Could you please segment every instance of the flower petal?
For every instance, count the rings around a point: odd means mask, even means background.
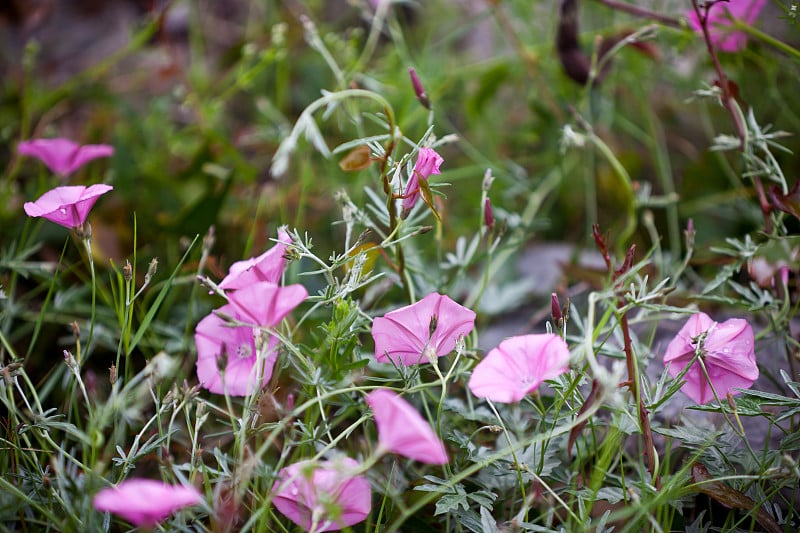
[[[444,464],[449,461],[443,443],[434,433],[430,426],[408,402],[393,392],[386,389],[377,389],[366,396],[366,401],[373,411],[379,439],[380,447],[389,452],[404,456],[427,464]]]
[[[364,476],[355,474],[360,465],[354,460],[347,458],[317,463],[310,460],[292,464],[281,470],[273,487],[273,505],[283,514],[306,531],[320,532],[338,530],[362,522],[368,515],[371,508],[371,491],[369,482]],[[312,531],[314,512],[317,513],[318,522]]]
[[[672,377],[678,376],[695,357],[696,345],[690,341],[703,333],[701,357],[709,377],[706,376],[700,363],[696,361],[684,376],[685,382],[681,390],[700,405],[714,400],[713,389],[722,400],[728,393],[736,394],[735,388],[749,388],[758,377],[759,373],[755,359],[753,330],[750,325],[742,319],[731,319],[719,324],[713,321],[702,312],[692,316],[670,343],[665,354],[664,362],[669,364],[668,371]]]
[[[203,498],[199,491],[193,486],[170,485],[159,481],[147,479],[131,479],[121,482],[119,485],[101,490],[93,497],[93,504],[96,510],[103,512],[111,512],[121,516],[136,526],[152,527],[181,508],[201,503]]]
[[[451,352],[454,348],[458,338],[467,335],[474,329],[475,313],[471,310],[459,305],[448,297],[437,293],[432,293],[416,303],[401,308],[374,319],[372,333],[375,344],[376,359],[380,362],[392,361],[405,366],[430,362],[429,356],[441,357]]]
[[[298,284],[282,287],[270,282],[259,282],[248,286],[247,290],[238,290],[230,293],[229,300],[235,309],[238,316],[245,322],[249,322],[259,326],[272,327],[280,323],[282,319],[307,298],[308,294],[305,288]]]
[[[496,402],[505,403],[517,402],[540,385],[544,380],[551,379],[569,370],[569,348],[559,336],[552,334],[541,334],[512,337],[501,342],[499,346],[491,351],[474,369],[468,385],[475,396],[489,399]]]
[[[292,241],[290,235],[282,228],[278,233],[278,243],[258,257],[236,262],[230,266],[228,275],[220,282],[219,287],[225,290],[234,290],[246,288],[255,283],[265,281],[271,282],[276,284],[280,281],[284,271],[286,262],[284,255],[288,246]]]
[[[87,145],[81,146],[68,139],[60,138],[53,139],[39,139],[22,142],[18,144],[18,152],[23,155],[33,156],[39,159],[54,173],[67,176],[91,160],[103,157],[110,157],[115,150],[112,146],[103,144],[97,145]]]
[[[270,381],[277,358],[277,338],[271,336],[268,342],[268,350],[261,369],[257,369],[258,356],[256,349],[254,331],[252,327],[229,327],[223,319],[215,313],[211,313],[199,322],[196,328],[195,339],[198,355],[196,364],[198,379],[203,387],[214,393],[235,396],[248,396],[265,385]],[[229,303],[216,311],[236,318],[236,309]],[[258,377],[260,373],[261,379],[259,383]]]
[[[113,187],[105,184],[97,184],[89,187],[81,186],[67,186],[57,187],[47,192],[34,202],[25,202],[24,209],[27,215],[33,217],[42,217],[68,228],[74,228],[83,224],[89,212],[100,196],[113,189]]]

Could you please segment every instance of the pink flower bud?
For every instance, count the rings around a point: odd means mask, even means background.
[[[422,84],[422,83],[415,70],[413,67],[409,67],[409,73],[414,91],[416,96],[418,100],[426,109],[431,110],[431,103]]]

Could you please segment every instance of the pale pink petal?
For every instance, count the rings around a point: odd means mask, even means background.
[[[375,421],[378,431],[379,445],[383,450],[410,458],[428,464],[444,464],[449,461],[443,443],[435,434],[430,426],[408,402],[393,392],[386,389],[377,389],[366,396],[366,401],[373,411]]]
[[[444,160],[436,151],[430,148],[419,148],[418,157],[411,176],[406,186],[405,197],[402,203],[403,210],[411,209],[415,204],[419,198],[420,194],[419,185],[419,180],[427,180],[430,175],[441,173],[439,168]]]
[[[247,396],[262,388],[269,382],[277,359],[277,339],[271,336],[268,342],[268,352],[260,369],[256,367],[258,360],[255,343],[254,331],[252,327],[228,327],[223,319],[215,313],[211,313],[199,322],[196,328],[195,339],[198,355],[196,364],[198,379],[203,387],[214,393],[235,396]],[[217,312],[236,318],[236,309],[229,304],[218,309]]]
[[[552,334],[542,334],[511,337],[501,342],[499,346],[491,351],[475,368],[467,385],[475,396],[502,403],[515,403],[537,388],[544,381],[555,377],[569,370],[569,350],[566,344],[559,336]]]
[[[715,400],[709,379],[721,400],[729,393],[736,394],[735,388],[749,388],[758,377],[759,373],[755,358],[753,332],[751,326],[743,319],[731,319],[721,323],[713,322],[705,313],[699,313],[692,316],[668,346],[664,360],[669,365],[668,372],[673,378],[678,375],[693,361],[697,347],[697,338],[702,340],[702,358],[708,374],[707,379],[699,362],[695,361],[683,377],[685,382],[681,390],[700,405]]]
[[[56,174],[69,175],[91,160],[103,157],[110,157],[114,151],[113,147],[108,145],[79,145],[67,139],[58,138],[54,139],[40,139],[21,142],[18,146],[18,152],[23,155],[28,155],[38,158]]]
[[[225,290],[234,290],[246,288],[255,283],[265,281],[276,283],[280,281],[284,271],[286,262],[285,255],[287,247],[292,241],[288,233],[281,229],[278,233],[278,243],[258,257],[247,260],[237,262],[231,265],[228,275],[220,282],[219,287]]]
[[[312,461],[302,461],[288,466],[281,470],[273,487],[273,505],[283,514],[306,531],[322,532],[338,530],[362,522],[368,515],[371,508],[371,492],[369,481],[362,475],[355,475],[359,465],[354,459],[344,458],[339,460],[316,463]],[[317,524],[312,531],[314,511],[318,516]]]
[[[199,491],[193,486],[170,485],[160,481],[145,479],[131,479],[121,482],[119,485],[101,490],[93,497],[93,504],[96,510],[103,512],[110,512],[121,516],[136,526],[145,527],[152,527],[181,508],[198,504],[202,502],[203,498]]]
[[[305,288],[298,284],[282,287],[270,282],[259,282],[249,286],[246,290],[238,290],[230,293],[229,300],[242,320],[262,327],[272,327],[280,323],[282,319],[307,298],[308,294]]]
[[[469,334],[474,328],[475,313],[443,295],[432,293],[416,303],[396,310],[374,319],[372,330],[375,346],[376,359],[380,362],[394,361],[396,364],[409,365],[432,362],[429,359],[446,355],[454,349],[458,338]]]
[[[446,296],[434,295],[439,297],[434,312],[437,317],[437,326],[430,338],[430,343],[435,346],[437,355],[442,356],[448,354],[454,350],[458,338],[467,336],[473,329],[476,316],[475,312],[455,302]]]
[[[100,196],[113,189],[113,187],[105,184],[97,184],[88,187],[82,186],[67,186],[57,187],[47,192],[34,202],[25,202],[24,209],[27,215],[33,217],[42,217],[68,228],[74,228],[83,224],[89,212]]]

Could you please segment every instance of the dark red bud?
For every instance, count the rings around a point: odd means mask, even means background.
[[[487,197],[484,203],[484,223],[486,227],[490,230],[492,230],[495,224],[495,220],[493,215],[493,211],[490,199]]]
[[[431,103],[422,84],[422,83],[415,70],[413,67],[409,67],[409,73],[414,91],[416,96],[418,100],[426,109],[431,110]]]

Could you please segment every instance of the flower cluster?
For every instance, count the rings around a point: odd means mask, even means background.
[[[203,387],[212,392],[234,396],[247,396],[263,388],[270,381],[277,357],[278,339],[266,331],[276,326],[298,305],[309,295],[303,285],[278,286],[286,263],[284,255],[291,239],[287,231],[281,230],[278,234],[278,244],[258,257],[235,263],[230,268],[229,273],[218,286],[227,290],[228,304],[215,310],[200,321],[195,329],[195,342],[198,353],[196,366],[198,377]]]
[[[33,217],[42,217],[70,229],[77,228],[83,225],[91,209],[100,196],[113,189],[111,185],[97,184],[89,186],[65,186],[57,187],[47,192],[33,202],[26,202],[23,207],[27,215]],[[110,157],[114,151],[110,145],[79,145],[67,139],[58,138],[54,139],[38,139],[19,143],[18,150],[19,154],[37,157],[52,171],[63,176],[71,174],[91,160],[103,157]]]

